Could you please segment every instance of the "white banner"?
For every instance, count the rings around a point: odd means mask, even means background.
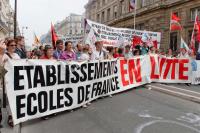
[[[16,124],[55,113],[77,108],[100,97],[125,91],[144,84],[154,82],[177,83],[187,83],[191,82],[191,67],[189,59],[170,59],[153,55],[147,55],[129,59],[125,59],[98,61],[84,62],[80,63],[74,62],[65,62],[53,60],[12,60],[11,62],[7,62],[6,67],[8,71],[6,75],[6,87],[9,103],[15,125]]]
[[[87,39],[84,40],[93,40],[88,38],[95,38],[92,36],[87,36],[90,35],[91,30],[93,30],[97,39],[98,41],[98,39],[104,42],[104,45],[109,46],[111,46],[118,47],[119,43],[119,42],[123,42],[123,45],[129,44],[133,44],[132,43],[133,36],[137,36],[145,38],[148,36],[148,40],[149,39],[152,41],[156,41],[158,45],[158,49],[160,47],[161,37],[161,33],[157,32],[146,31],[136,30],[125,28],[116,28],[107,26],[103,24],[101,24],[88,20],[87,21],[85,31],[85,39],[86,37]]]

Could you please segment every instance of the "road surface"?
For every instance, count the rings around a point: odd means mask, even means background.
[[[138,88],[138,89],[125,92],[116,95],[111,98],[106,98],[98,100],[94,102],[87,108],[83,108],[76,110],[73,112],[63,112],[54,117],[53,117],[48,120],[43,120],[39,119],[27,122],[21,125],[21,133],[200,133],[200,108],[199,104],[193,102],[152,90],[148,90],[144,88]],[[3,133],[9,133],[14,131],[4,129]]]

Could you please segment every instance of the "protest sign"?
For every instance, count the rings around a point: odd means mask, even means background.
[[[6,81],[6,88],[9,102],[14,122],[16,124],[55,113],[56,113],[77,108],[100,97],[122,92],[144,84],[153,82],[174,83],[191,83],[192,71],[190,63],[190,59],[171,59],[156,55],[145,55],[127,59],[122,58],[118,59],[99,61],[81,62],[65,62],[53,60],[19,60],[14,60],[7,62],[6,67],[8,72],[5,77]]]
[[[131,44],[132,44],[133,35],[134,36],[138,36],[142,38],[145,35],[149,36],[148,37],[148,41],[152,40],[150,41],[153,42],[151,43],[156,42],[158,46],[155,47],[159,48],[160,47],[161,37],[161,33],[157,32],[145,31],[131,29],[125,28],[116,28],[104,25],[105,24],[101,24],[88,20],[86,20],[85,37],[88,38],[94,38],[94,36],[103,42],[105,46],[111,46],[118,47],[119,43],[119,42],[123,42],[124,45]],[[91,35],[91,30],[94,30],[95,35]]]

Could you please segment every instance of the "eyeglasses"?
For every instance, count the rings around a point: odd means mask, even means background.
[[[7,46],[15,47],[18,45],[9,45]]]

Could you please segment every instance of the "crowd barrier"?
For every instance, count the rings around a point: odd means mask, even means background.
[[[157,55],[146,55],[128,59],[118,59],[98,61],[74,62],[67,62],[52,60],[13,60],[6,63],[5,67],[8,71],[5,77],[7,94],[14,122],[16,124],[55,113],[56,113],[77,108],[100,97],[118,93],[139,86],[152,82],[169,83],[188,83],[199,84],[200,72],[200,62],[189,59],[177,59],[168,58]]]

